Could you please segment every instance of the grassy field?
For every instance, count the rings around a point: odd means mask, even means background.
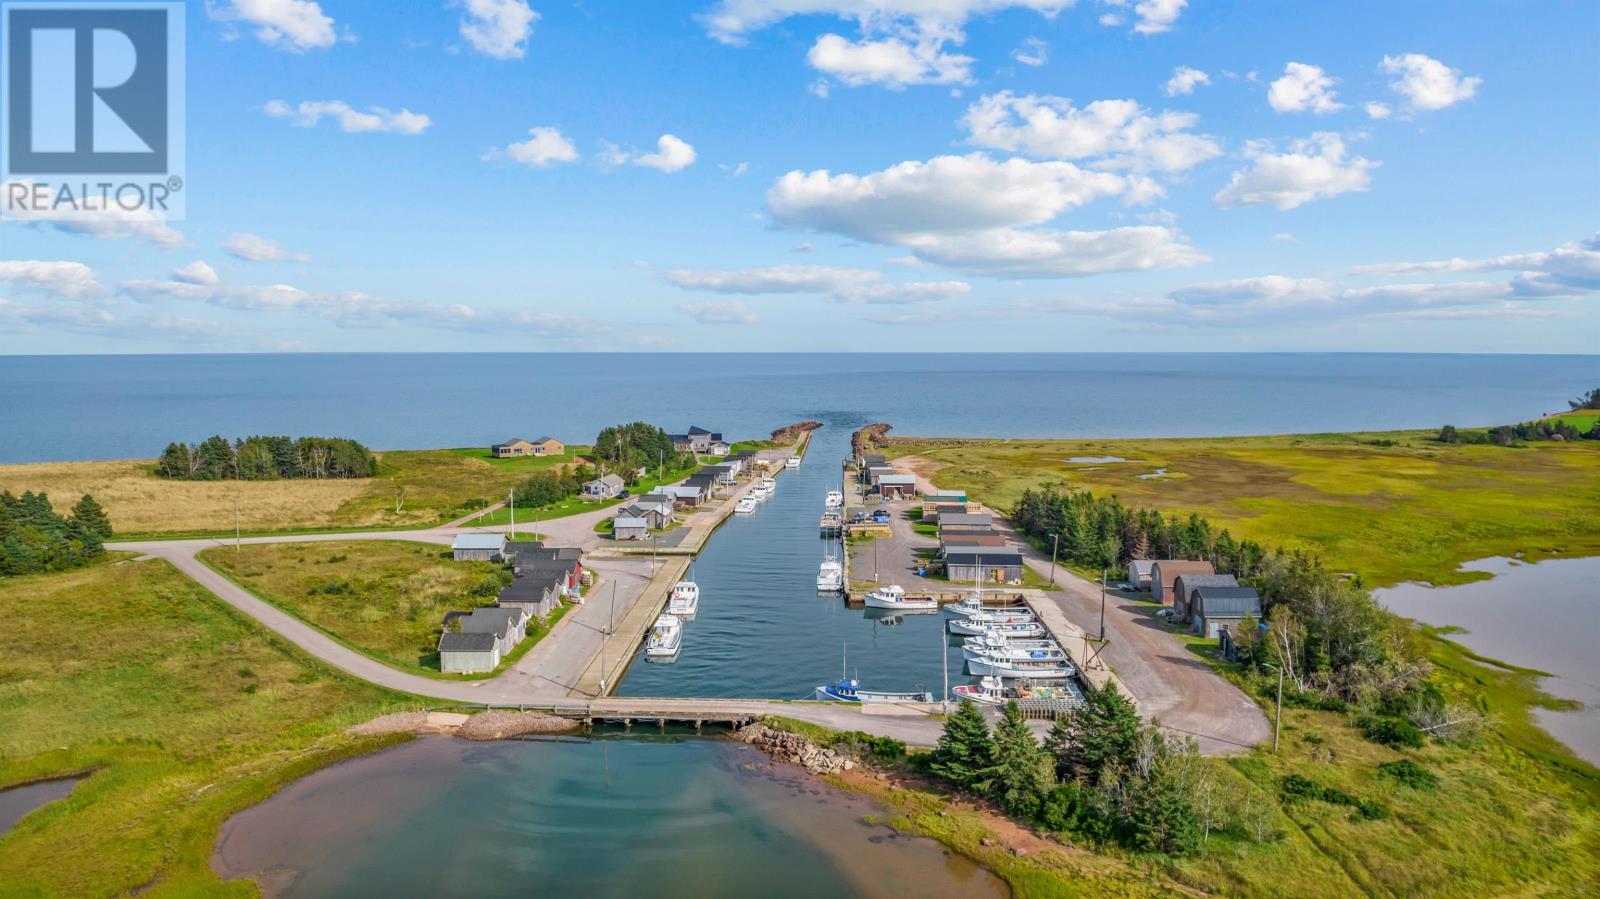
[[[119,536],[233,533],[237,500],[240,526],[247,533],[339,528],[363,529],[426,526],[452,520],[500,499],[532,471],[575,460],[582,447],[571,447],[568,456],[491,461],[485,449],[394,451],[380,453],[379,477],[349,480],[214,481],[173,481],[154,476],[152,461],[67,462],[0,466],[0,490],[47,492],[58,507],[70,506],[83,493],[91,493],[105,507]]]
[[[449,450],[453,454],[469,459],[481,461],[501,471],[525,475],[566,464],[574,464],[584,461],[592,447],[577,445],[567,445],[563,454],[546,456],[527,456],[502,459],[495,458],[490,449],[479,447],[458,448]]]
[[[344,542],[245,545],[241,550],[218,548],[202,552],[202,560],[259,597],[313,625],[360,652],[401,670],[440,677],[437,642],[445,612],[491,605],[501,583],[502,564],[489,562],[453,562],[448,547],[397,541],[350,541]],[[534,642],[532,633],[519,649]]]
[[[0,580],[0,606],[6,610],[6,649],[0,661],[0,786],[72,772],[95,772],[67,798],[34,811],[0,842],[0,896],[256,896],[253,883],[220,883],[206,863],[222,821],[306,772],[390,741],[345,736],[344,727],[414,703],[321,665],[265,631],[159,561],[100,565],[64,574]]]
[[[1563,422],[1572,426],[1582,433],[1586,433],[1600,421],[1600,411],[1580,411],[1551,416],[1548,420],[1555,422]]]
[[[519,523],[554,519],[612,507],[627,501],[622,499],[612,499],[601,501],[589,501],[575,496],[560,502],[529,510],[519,506],[515,513]],[[660,485],[673,483],[682,480],[699,469],[698,463],[676,470],[667,470],[664,475],[641,478],[629,490],[630,498],[641,496]],[[500,508],[472,521],[473,526],[509,525],[512,511],[508,508]]]
[[[1455,570],[1463,561],[1522,552],[1530,558],[1600,553],[1600,443],[1537,443],[1515,448],[1480,445],[1447,446],[1431,441],[1431,431],[1210,439],[925,441],[890,444],[888,454],[921,458],[913,464],[942,487],[966,488],[973,497],[1003,511],[1027,488],[1059,483],[1120,497],[1125,503],[1182,513],[1197,512],[1240,537],[1254,538],[1269,546],[1305,546],[1319,551],[1335,568],[1360,573],[1372,587],[1413,579],[1453,584],[1481,576]],[[1124,462],[1073,462],[1069,459],[1106,456],[1124,458]]]

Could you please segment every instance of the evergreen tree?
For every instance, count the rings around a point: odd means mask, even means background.
[[[1047,748],[1055,758],[1058,775],[1063,779],[1081,779],[1090,784],[1098,784],[1105,767],[1113,762],[1125,767],[1131,765],[1138,751],[1141,722],[1135,709],[1112,683],[1103,688],[1092,691],[1082,705],[1057,720],[1047,740]]]
[[[1163,743],[1147,776],[1132,787],[1127,822],[1135,847],[1147,851],[1181,855],[1192,853],[1198,849],[1202,840],[1201,826],[1192,803],[1189,788],[1182,775],[1183,765],[1172,749]]]
[[[93,535],[101,540],[109,539],[113,533],[110,521],[100,504],[90,494],[84,494],[74,506],[71,513],[71,522],[88,534]]]
[[[992,772],[992,793],[1010,813],[1026,818],[1034,817],[1039,810],[1042,797],[1051,784],[1049,761],[1027,724],[1016,701],[1007,702],[1001,721],[996,726],[993,735],[995,762]]]
[[[971,700],[963,699],[954,714],[947,719],[943,733],[932,755],[930,769],[936,774],[960,786],[979,792],[986,791],[995,756],[995,745],[982,712]]]

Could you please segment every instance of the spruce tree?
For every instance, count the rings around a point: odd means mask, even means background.
[[[1031,817],[1037,813],[1042,796],[1049,786],[1046,757],[1024,718],[1017,702],[1011,701],[1006,704],[1003,716],[994,731],[995,764],[992,770],[992,791],[1003,807],[1016,816]]]
[[[1047,740],[1047,746],[1056,759],[1057,770],[1063,779],[1081,779],[1090,784],[1098,784],[1102,770],[1112,761],[1126,767],[1131,765],[1137,752],[1141,722],[1135,709],[1112,683],[1090,693],[1083,704],[1056,722]]]
[[[71,518],[74,523],[85,532],[93,535],[101,540],[109,539],[113,533],[110,521],[100,504],[89,494],[84,494],[72,509]]]
[[[982,712],[971,700],[963,699],[954,714],[947,719],[943,733],[933,754],[929,768],[936,774],[960,786],[979,792],[985,792],[994,763],[995,746]]]
[[[1179,855],[1190,854],[1199,848],[1202,838],[1201,828],[1187,788],[1181,776],[1179,760],[1175,759],[1171,749],[1164,747],[1159,754],[1148,776],[1133,786],[1128,822],[1135,847],[1147,851]]]

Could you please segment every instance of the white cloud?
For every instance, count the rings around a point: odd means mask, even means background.
[[[19,210],[8,214],[12,220],[37,227],[49,227],[64,233],[82,235],[101,240],[131,239],[141,241],[165,248],[179,248],[187,245],[182,234],[169,225],[164,218],[143,207],[126,209],[114,203],[109,204],[91,194],[79,199],[79,208],[73,209],[64,206],[59,210]],[[11,184],[31,184],[25,181],[5,182],[4,188],[9,190]]]
[[[1193,113],[1165,111],[1153,113],[1132,100],[1098,100],[1079,109],[1069,100],[1056,96],[1020,95],[1003,91],[983,97],[968,108],[960,124],[970,133],[969,142],[979,146],[1023,153],[1039,158],[1096,160],[1097,167],[1180,172],[1221,154],[1221,149],[1212,138],[1188,132],[1199,120]]]
[[[525,44],[539,16],[524,0],[459,0],[451,5],[462,8],[464,12],[459,28],[461,36],[478,52],[496,59],[522,59],[526,54]]]
[[[1495,271],[1518,271],[1510,284],[1517,295],[1526,297],[1563,295],[1589,291],[1600,291],[1600,234],[1586,239],[1566,243],[1549,252],[1517,253],[1482,259],[1454,258],[1447,260],[1377,264],[1357,267],[1350,270],[1352,275],[1456,274]]]
[[[212,285],[219,284],[221,280],[215,269],[203,260],[196,260],[174,270],[172,276],[174,280],[185,283],[201,285]]]
[[[1337,102],[1333,85],[1337,83],[1319,67],[1298,62],[1290,62],[1286,65],[1284,75],[1271,83],[1268,93],[1268,101],[1271,108],[1280,113],[1310,111],[1316,114],[1327,114],[1343,108],[1343,104]]]
[[[742,299],[724,302],[696,303],[679,304],[678,310],[702,324],[722,324],[753,325],[760,321],[759,316]]]
[[[944,40],[925,38],[912,42],[895,37],[879,40],[852,41],[835,34],[826,34],[819,37],[807,56],[808,63],[817,70],[847,85],[856,86],[875,84],[899,91],[909,85],[965,83],[970,80],[971,57],[943,52]]]
[[[737,179],[748,173],[751,164],[745,160],[734,165],[719,164],[718,168],[726,172],[729,179]]]
[[[1315,199],[1333,197],[1344,193],[1366,191],[1370,183],[1369,171],[1379,164],[1358,156],[1346,159],[1346,147],[1339,135],[1329,132],[1319,132],[1307,139],[1296,140],[1287,153],[1274,153],[1270,142],[1256,141],[1246,147],[1246,156],[1253,161],[1251,167],[1234,173],[1230,183],[1214,196],[1215,205],[1225,208],[1247,205],[1271,205],[1281,210],[1291,209]]]
[[[1385,56],[1379,66],[1382,73],[1399,76],[1389,84],[1393,90],[1405,98],[1410,109],[1425,111],[1439,110],[1472,98],[1482,81],[1481,76],[1462,77],[1462,72],[1424,54],[1410,53],[1397,56]]]
[[[672,134],[664,134],[657,141],[657,153],[641,155],[633,159],[633,164],[656,169],[665,173],[677,172],[693,164],[697,157],[696,151],[691,145]]]
[[[1013,50],[1011,55],[1012,59],[1021,64],[1034,67],[1044,66],[1048,61],[1048,44],[1042,39],[1035,37],[1028,37],[1023,40],[1020,46]]]
[[[485,161],[505,159],[535,168],[544,168],[555,164],[577,161],[579,155],[573,144],[554,127],[536,127],[529,130],[529,140],[512,143],[502,149],[492,149],[482,156]]]
[[[921,258],[946,267],[985,275],[1025,278],[1055,278],[1191,266],[1209,259],[1188,243],[1175,229],[1155,226],[1135,226],[1096,231],[1027,230],[1007,228],[988,229],[962,234],[927,234],[910,237],[904,242]]]
[[[238,259],[255,262],[274,261],[290,261],[303,262],[310,258],[303,254],[290,253],[278,242],[255,234],[240,232],[230,236],[223,248],[226,253]]]
[[[19,290],[30,290],[63,297],[77,298],[100,293],[103,289],[97,280],[94,270],[83,263],[72,261],[13,260],[0,260],[0,282]]]
[[[680,269],[664,272],[662,276],[667,282],[684,289],[737,294],[826,293],[873,281],[881,277],[879,273],[870,270],[810,265],[783,265],[733,270],[698,270]]]
[[[245,23],[255,26],[256,37],[265,44],[296,53],[331,47],[337,40],[333,19],[323,13],[318,3],[311,0],[207,0],[206,9],[209,17],[216,21]]]
[[[840,302],[855,305],[903,305],[935,302],[964,295],[970,292],[971,286],[965,282],[952,280],[933,282],[910,282],[848,286],[835,292],[835,299]]]
[[[1143,34],[1154,34],[1169,31],[1177,20],[1187,4],[1187,0],[1143,0],[1135,5],[1134,10],[1139,19],[1138,23],[1134,26],[1134,30]]]
[[[1387,104],[1375,101],[1366,103],[1364,109],[1370,119],[1377,120],[1381,120],[1390,118],[1392,114],[1392,110]]]
[[[1172,97],[1192,94],[1197,86],[1210,84],[1211,80],[1208,74],[1202,70],[1180,65],[1173,70],[1173,74],[1163,87],[1167,96]]]
[[[866,23],[911,22],[923,27],[960,27],[972,16],[986,15],[1008,9],[1032,10],[1049,17],[1072,5],[1073,0],[720,0],[713,8],[697,17],[715,39],[728,44],[742,44],[748,35],[794,16],[818,14]]]
[[[293,118],[297,127],[313,127],[325,117],[335,118],[345,133],[390,133],[414,135],[423,133],[432,123],[429,116],[402,109],[396,112],[375,105],[365,112],[357,111],[344,101],[305,101],[293,106],[279,100],[272,100],[265,105],[264,110],[268,116],[276,118]]]
[[[1272,235],[1269,239],[1273,242],[1295,244],[1301,243],[1292,233],[1284,232],[1280,232]]]

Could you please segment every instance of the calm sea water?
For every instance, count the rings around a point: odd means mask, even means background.
[[[602,426],[642,419],[676,430],[694,424],[740,436],[758,436],[795,420],[829,416],[893,422],[901,433],[948,436],[1198,436],[1488,424],[1531,418],[1600,383],[1600,357],[1338,354],[1127,354],[348,354],[0,357],[0,462],[154,457],[170,440],[256,433],[324,434],[354,437],[379,450],[479,445],[517,435],[589,442]]]
[[[860,820],[882,810],[795,773],[772,772],[764,753],[714,738],[605,738],[473,743],[446,738],[423,739],[313,773],[226,823],[212,865],[226,877],[257,877],[269,896],[305,897],[416,896],[747,897],[905,897],[997,899],[1010,893],[993,875],[929,840],[903,837]]]

